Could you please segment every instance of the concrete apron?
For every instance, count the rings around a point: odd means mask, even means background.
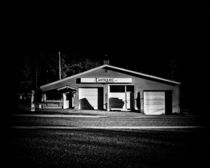
[[[111,111],[107,112],[109,111],[95,110],[81,110],[65,109],[50,109],[42,111],[37,111],[38,114],[45,114],[46,111],[49,115],[51,111],[53,115],[54,114],[58,114],[63,115],[61,114],[68,115],[85,115],[83,116],[89,115],[104,116],[113,117],[111,116],[116,117],[136,117],[145,116],[145,115],[139,112],[125,111]],[[33,114],[32,112],[31,114]]]

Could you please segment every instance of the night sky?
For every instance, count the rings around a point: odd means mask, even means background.
[[[16,65],[23,61],[26,55],[34,58],[44,50],[55,52],[61,51],[71,57],[78,57],[103,59],[104,55],[107,53],[110,59],[110,64],[113,65],[162,77],[166,77],[167,66],[168,60],[172,59],[178,62],[179,67],[176,79],[181,82],[183,87],[185,100],[193,104],[201,94],[202,90],[203,82],[206,78],[207,70],[207,58],[210,54],[209,49],[209,38],[210,28],[209,26],[210,10],[204,6],[195,6],[176,4],[170,4],[167,6],[146,5],[141,4],[129,6],[126,4],[114,4],[107,7],[102,5],[90,8],[77,6],[76,10],[72,5],[57,12],[47,7],[41,10],[47,10],[44,15],[28,15],[24,13],[16,18],[15,14],[12,15],[12,21],[9,21],[8,27],[2,33],[3,38],[1,39],[4,44],[2,66],[9,64],[4,78],[8,81],[13,81],[13,76]]]

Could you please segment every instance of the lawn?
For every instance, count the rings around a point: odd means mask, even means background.
[[[23,130],[13,129],[8,144],[7,154],[10,161],[9,164],[22,167],[118,167],[122,168],[127,167],[162,167],[177,167],[204,167],[207,155],[203,153],[207,146],[207,140],[203,130],[172,130],[166,130],[162,131],[158,130],[117,130],[95,130],[91,129],[77,130],[49,130],[45,129],[39,130]]]

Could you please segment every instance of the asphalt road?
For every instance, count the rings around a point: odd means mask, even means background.
[[[170,116],[147,116],[135,114],[121,115],[114,113],[111,115],[83,114],[72,114],[71,115],[59,114],[20,114],[11,116],[9,121],[10,128],[7,132],[3,147],[3,163],[5,162],[6,167],[14,166],[23,167],[114,167],[118,167],[122,168],[133,167],[147,168],[182,167],[186,168],[191,167],[205,167],[209,156],[204,152],[208,152],[209,140],[207,128],[203,127],[204,123],[198,118],[194,116],[168,115]],[[162,129],[161,127],[171,127],[179,125],[181,129]],[[182,129],[184,126],[199,126],[198,128],[188,129],[189,128]],[[154,128],[156,129],[141,129],[146,127]]]
[[[22,114],[20,115],[15,115],[10,118],[10,125],[13,126],[54,126],[77,127],[143,127],[147,126],[154,127],[160,126],[158,127],[165,126],[202,126],[205,124],[200,119],[194,116],[173,116],[175,115],[169,116],[141,116],[136,115],[130,116],[120,116],[114,115],[116,116],[94,115],[46,115],[40,114],[42,115],[34,114]]]
[[[119,130],[83,129],[68,130],[52,129],[37,129],[33,130],[25,129],[12,129],[8,138],[7,143],[3,145],[4,153],[4,160],[2,164],[5,162],[5,167],[37,167],[95,167],[99,167],[142,168],[164,168],[168,167],[177,168],[207,167],[208,153],[204,153],[210,151],[207,149],[209,140],[206,135],[206,129],[162,130],[127,130],[123,129]]]

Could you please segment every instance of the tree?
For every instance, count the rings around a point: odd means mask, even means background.
[[[178,60],[173,58],[172,58],[168,60],[168,65],[169,67],[168,74],[167,74],[169,78],[173,80],[177,80],[178,76],[179,67]]]
[[[20,92],[27,92],[33,89],[33,83],[35,82],[33,78],[35,74],[34,73],[35,68],[34,65],[34,60],[30,59],[27,55],[27,57],[25,57],[22,63],[17,65],[16,78],[17,76],[17,91]]]
[[[39,83],[38,81],[39,86],[44,84],[58,80],[59,80],[59,59],[58,52],[46,51],[44,52],[42,52],[39,61],[38,74],[39,74],[38,79]],[[100,60],[88,58],[83,56],[78,57],[66,55],[65,53],[61,52],[61,77],[64,78],[75,74],[80,73],[89,69],[96,67],[100,65]]]
[[[80,73],[82,72],[98,66],[100,65],[100,62],[95,60],[87,59],[89,58],[84,58],[80,60],[75,60],[72,62],[68,62],[65,55],[62,58],[62,78],[64,78],[68,76],[74,75],[75,74]]]
[[[46,50],[41,50],[37,55],[35,54],[30,53],[26,52],[25,54],[17,64],[16,78],[17,86],[17,90],[19,93],[22,92],[31,92],[31,90],[37,90],[41,85],[58,80],[59,80],[58,52],[56,52],[52,50],[44,49]],[[80,73],[89,69],[96,67],[100,65],[100,60],[88,58],[83,56],[77,57],[72,57],[61,52],[62,75],[62,79],[63,78],[79,73]]]

